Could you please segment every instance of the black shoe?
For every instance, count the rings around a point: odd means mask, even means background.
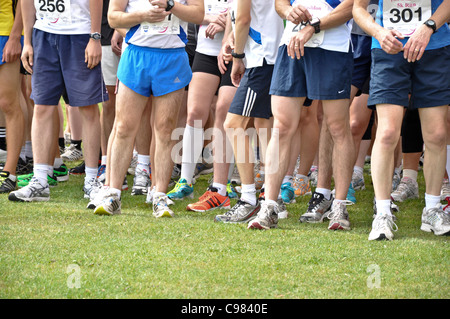
[[[31,161],[24,161],[20,156],[19,158],[16,170],[16,174],[17,176],[22,175],[31,174],[29,173],[33,172],[33,162]]]
[[[15,190],[16,189],[17,181],[12,181],[9,177],[10,173],[5,171],[0,171],[0,193],[9,193]]]
[[[74,175],[80,175],[85,174],[85,162],[83,161],[82,163],[75,167],[70,169],[69,174]]]

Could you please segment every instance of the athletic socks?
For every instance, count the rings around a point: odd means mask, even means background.
[[[256,193],[256,189],[255,184],[242,184],[241,187],[241,195],[240,199],[245,202],[254,206],[255,206],[257,202]]]
[[[185,179],[189,185],[190,183],[191,185],[196,165],[198,160],[202,154],[203,147],[204,133],[203,128],[197,128],[187,125],[186,126],[184,131],[183,142],[183,146],[182,165],[181,174],[180,178]]]

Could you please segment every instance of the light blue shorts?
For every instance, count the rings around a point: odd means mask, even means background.
[[[191,81],[192,73],[189,63],[189,59],[184,47],[171,49],[166,49],[143,47],[137,46],[130,44],[125,50],[122,55],[119,64],[117,74],[119,81],[135,92],[147,97],[154,96],[161,96],[175,91],[185,87]]]

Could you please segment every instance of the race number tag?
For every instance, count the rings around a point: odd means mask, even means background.
[[[431,5],[431,0],[383,0],[383,24],[386,29],[394,29],[402,33],[404,36],[409,37],[415,32],[416,28],[430,18],[432,14]]]
[[[38,19],[51,26],[60,25],[68,25],[72,23],[71,16],[71,11],[70,0],[34,0],[36,10]]]
[[[313,17],[321,18],[326,15],[334,9],[324,1],[304,0],[296,0],[291,6],[295,6],[299,4],[305,7]],[[303,29],[307,25],[303,24],[296,25],[293,23],[287,20],[285,31],[289,32],[289,36],[285,37],[285,42],[286,46],[289,42],[291,37],[295,35],[299,30]],[[314,35],[311,38],[305,45],[307,47],[316,47],[320,46],[323,42],[325,31],[322,31]]]
[[[219,14],[226,13],[229,7],[229,1],[227,0],[206,0],[205,3],[205,14]]]
[[[170,34],[180,34],[180,19],[173,14],[169,14],[164,21],[156,23],[141,23],[141,32],[143,35]]]

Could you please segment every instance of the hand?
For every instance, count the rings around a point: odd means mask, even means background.
[[[111,48],[114,54],[115,54],[120,57],[121,55],[123,39],[119,32],[115,31],[114,32],[111,41]]]
[[[243,61],[244,60],[235,58],[233,61],[232,69],[230,77],[234,86],[238,87],[243,76],[245,72],[245,66]]]
[[[418,27],[409,39],[403,48],[404,52],[404,58],[408,60],[408,62],[414,62],[418,60],[422,57],[431,37],[431,34],[433,34],[433,30],[425,25],[423,24]]]
[[[171,12],[169,11],[165,11],[167,4],[164,7],[164,8],[154,5],[150,10],[146,11],[145,17],[144,18],[144,22],[154,23],[155,22],[160,22],[164,21],[167,16],[171,14]],[[166,1],[163,2],[166,3]]]
[[[15,61],[21,57],[22,47],[20,40],[20,37],[16,38],[17,37],[9,37],[3,49],[2,62],[6,63],[10,63]]]
[[[306,8],[301,5],[297,5],[293,7],[291,7],[286,16],[286,20],[288,20],[297,25],[301,23],[302,22],[310,21],[312,18],[312,16]]]
[[[149,0],[150,4],[154,6],[156,6],[160,8],[165,9],[167,8],[167,0]]]
[[[304,54],[304,46],[311,38],[314,34],[315,30],[313,26],[308,25],[303,28],[304,29],[299,30],[296,34],[292,36],[287,46],[287,50],[288,56],[289,56],[293,59],[297,57],[297,59],[300,59]]]
[[[33,72],[32,67],[33,67],[34,53],[32,45],[30,43],[29,45],[25,44],[23,48],[21,57],[22,63],[26,71],[30,74],[34,73]]]
[[[205,31],[205,36],[208,38],[214,39],[214,37],[216,34],[224,31],[224,28],[218,24],[216,23],[210,23],[207,27]]]
[[[85,63],[87,63],[87,68],[92,69],[99,64],[101,60],[102,52],[100,40],[98,40],[90,39],[87,46],[85,50]]]
[[[375,35],[375,37],[379,42],[381,46],[381,47],[386,53],[391,54],[396,54],[401,51],[403,50],[403,45],[397,38],[403,39],[404,37],[401,33],[396,30],[390,30],[383,28]]]

